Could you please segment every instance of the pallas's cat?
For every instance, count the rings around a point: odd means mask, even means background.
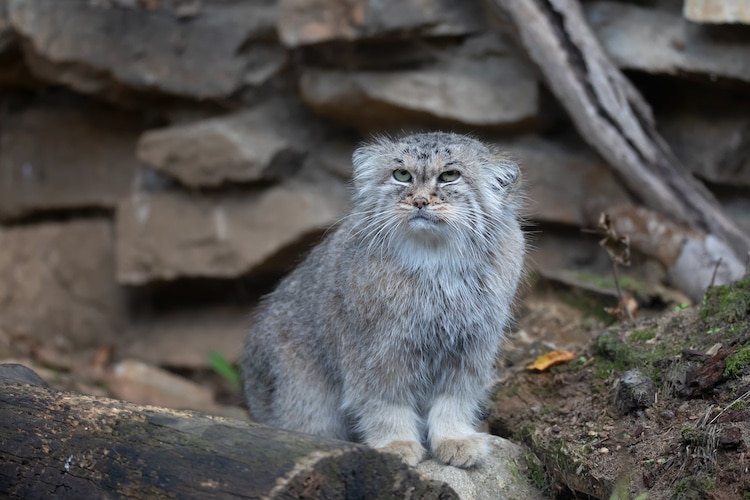
[[[524,239],[519,222],[519,166],[494,148],[466,136],[446,133],[427,133],[397,139],[379,138],[355,151],[353,211],[263,300],[247,337],[246,354],[242,363],[245,392],[254,419],[285,429],[356,441],[397,454],[412,466],[423,458],[426,446],[439,461],[466,468],[479,462],[487,453],[487,436],[475,430],[476,420],[494,374],[494,363],[500,347],[523,265]]]

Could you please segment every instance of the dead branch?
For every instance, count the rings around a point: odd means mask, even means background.
[[[685,169],[656,130],[650,108],[635,88],[609,59],[586,22],[579,2],[575,0],[490,0],[491,5],[500,9],[511,21],[524,48],[543,74],[550,88],[568,112],[582,137],[609,162],[629,189],[648,206],[667,215],[674,220],[700,230],[729,246],[735,259],[741,260],[750,248],[750,238],[723,211],[710,192]]]

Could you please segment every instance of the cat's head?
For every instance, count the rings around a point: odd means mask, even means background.
[[[466,244],[495,242],[518,216],[520,173],[518,165],[506,156],[477,140],[466,136],[448,133],[414,134],[400,139],[380,138],[357,149],[353,155],[355,192],[354,199],[354,214],[360,218],[358,225],[362,236],[376,239],[384,245],[394,238],[408,238],[438,244],[442,241],[466,240]]]

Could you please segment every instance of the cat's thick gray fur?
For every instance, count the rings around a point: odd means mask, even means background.
[[[523,265],[524,239],[519,223],[520,175],[517,164],[491,147],[466,136],[445,133],[416,134],[397,140],[382,138],[358,149],[353,155],[355,192],[352,211],[263,302],[247,337],[246,354],[242,364],[247,402],[255,419],[281,428],[360,442],[396,453],[411,465],[421,461],[427,445],[435,457],[445,463],[467,467],[479,462],[487,452],[485,436],[475,430],[476,418],[494,376],[494,367]]]

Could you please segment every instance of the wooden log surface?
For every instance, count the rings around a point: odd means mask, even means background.
[[[142,406],[109,399],[58,391],[4,377],[0,374],[0,492],[11,498],[286,498],[457,498],[453,490],[443,483],[423,479],[396,457],[359,445],[273,429],[247,422],[189,412]]]

